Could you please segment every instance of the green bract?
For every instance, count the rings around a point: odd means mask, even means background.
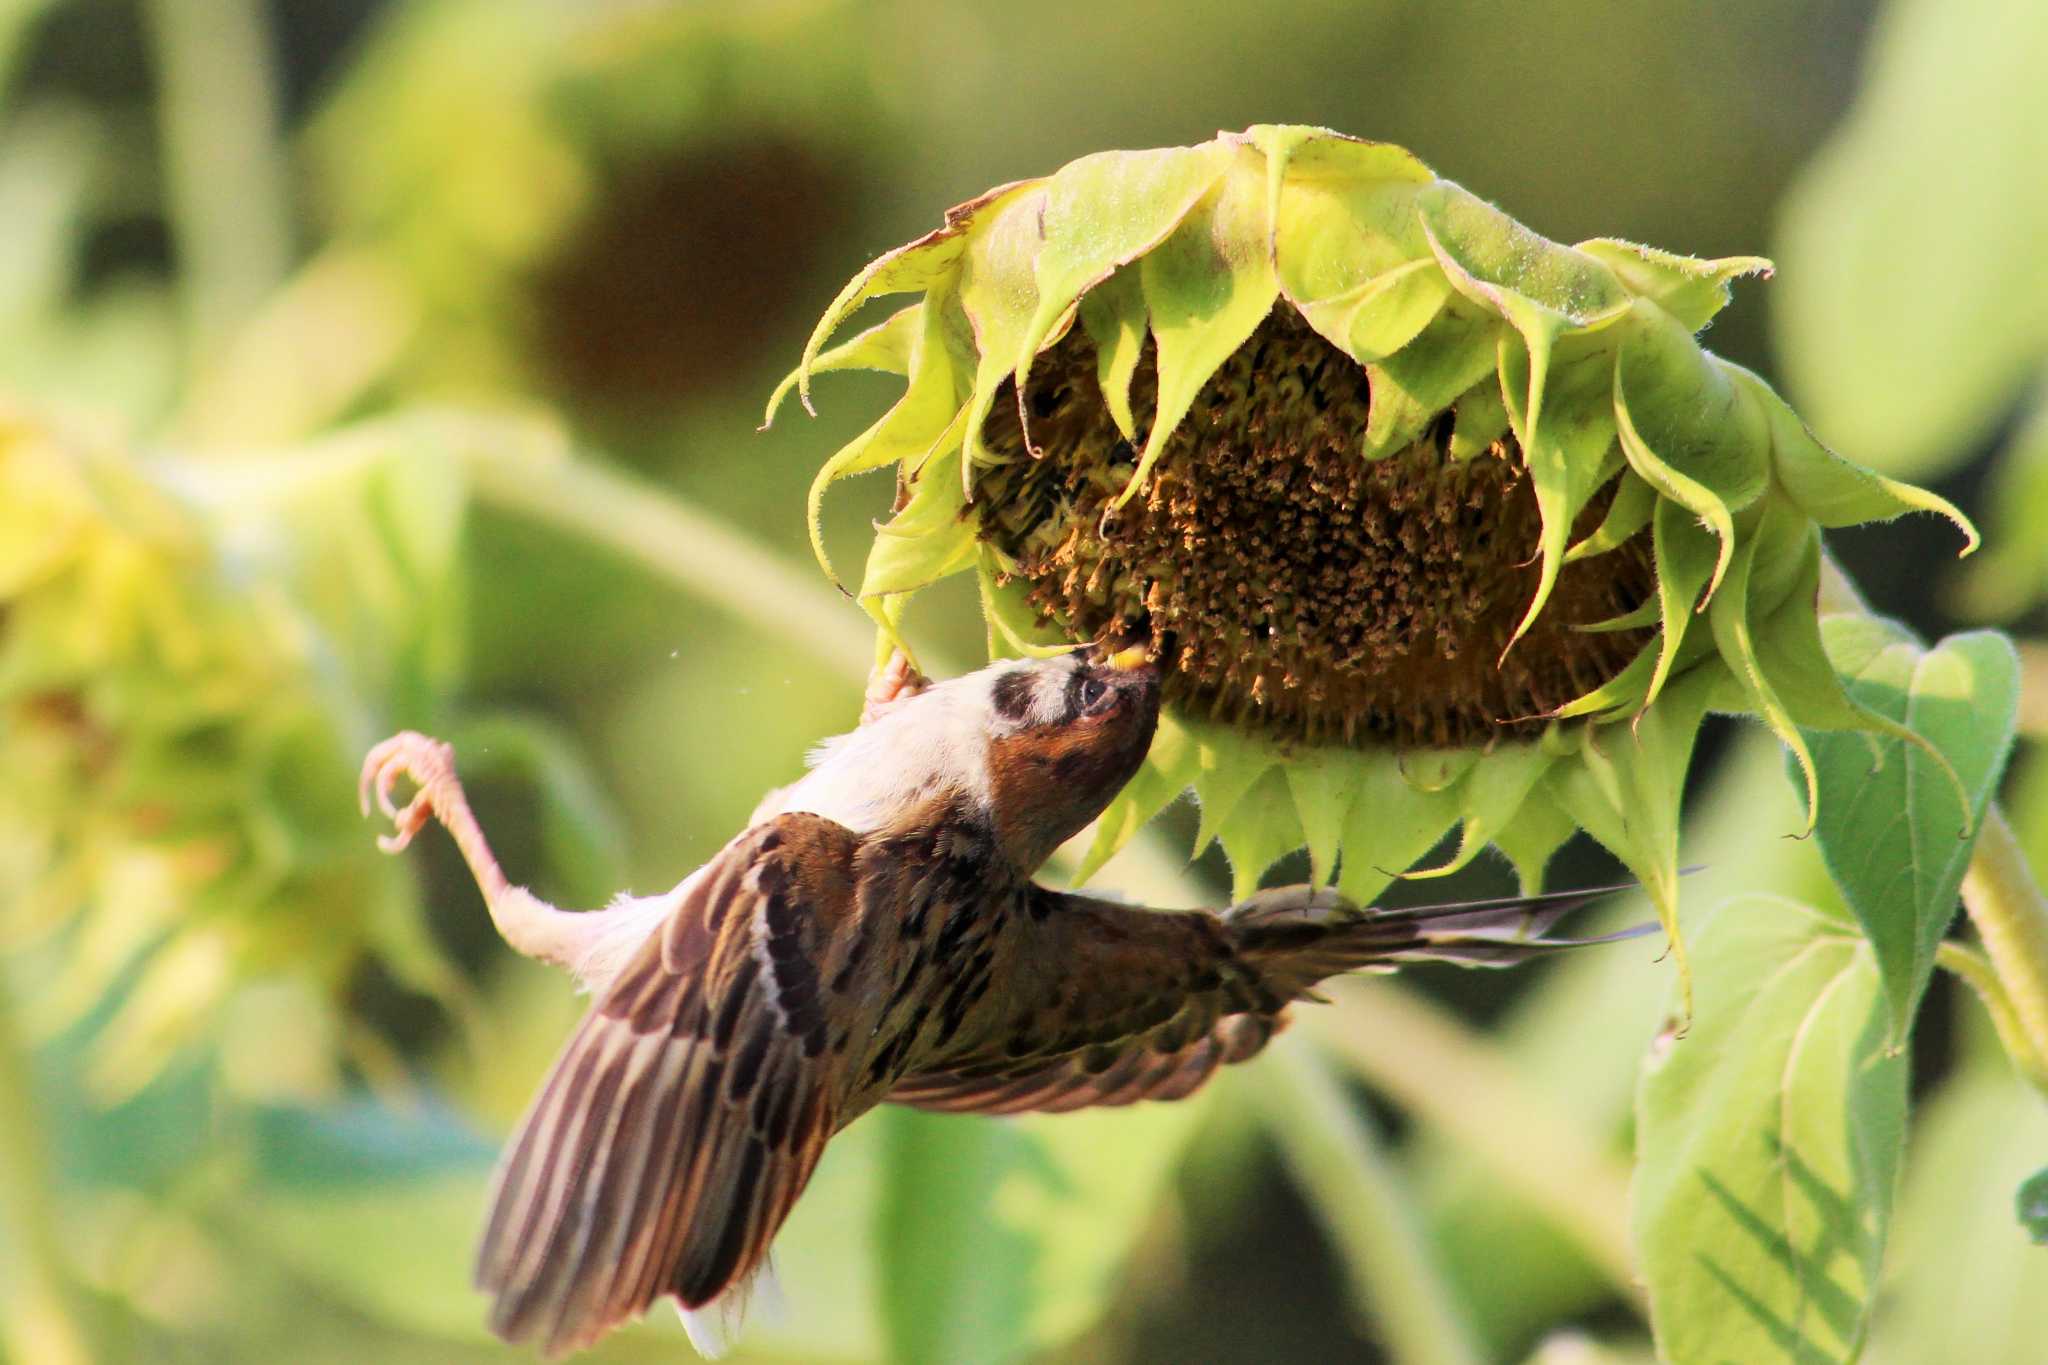
[[[1769,270],[1758,257],[1703,261],[1604,238],[1566,247],[1544,239],[1396,148],[1304,127],[1261,126],[1190,148],[1101,153],[954,208],[940,229],[870,264],[835,299],[777,401],[821,371],[867,367],[905,376],[905,396],[820,471],[811,510],[834,480],[895,464],[899,509],[877,532],[858,594],[892,640],[913,592],[956,571],[978,574],[994,651],[1101,636],[1150,640],[1171,705],[1146,768],[1102,820],[1090,871],[1187,787],[1201,799],[1201,843],[1220,838],[1246,892],[1278,857],[1306,844],[1315,874],[1363,902],[1461,823],[1456,868],[1493,843],[1531,885],[1574,826],[1586,828],[1644,880],[1673,926],[1678,798],[1699,720],[1710,706],[1756,713],[1812,768],[1799,728],[1895,730],[1845,695],[1823,650],[1815,615],[1821,529],[1933,510],[1976,535],[1948,502],[1845,462],[1821,445],[1766,383],[1696,344],[1737,276]],[[868,299],[907,292],[916,300],[835,348],[824,345]]]

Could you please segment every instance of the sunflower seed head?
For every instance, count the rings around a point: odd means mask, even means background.
[[[1513,730],[1607,681],[1638,653],[1649,633],[1577,631],[1572,627],[1632,611],[1656,591],[1648,537],[1565,568],[1548,608],[1530,633],[1502,656],[1532,592],[1540,515],[1511,434],[1460,461],[1448,454],[1456,419],[1447,409],[1416,442],[1378,462],[1358,457],[1370,401],[1367,373],[1282,306],[1215,372],[1137,496],[1115,507],[1137,464],[1099,395],[1094,348],[1077,328],[1035,364],[1024,395],[1031,448],[1015,401],[997,401],[983,437],[998,462],[978,469],[974,497],[984,536],[1012,559],[1038,612],[1083,637],[1148,638],[1171,698],[1190,711],[1313,742],[1463,745]],[[1149,423],[1149,351],[1132,388],[1141,427]],[[1596,526],[1612,493],[1602,492],[1582,512],[1580,535]]]

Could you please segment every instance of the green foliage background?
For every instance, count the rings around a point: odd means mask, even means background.
[[[2009,715],[2023,741],[2008,799],[2021,842],[2048,855],[2038,525],[2048,513],[2048,305],[2032,255],[2048,226],[2040,82],[2048,29],[2026,0],[1755,0],[1712,6],[953,3],[568,6],[533,0],[0,0],[0,1292],[6,1360],[495,1360],[466,1270],[492,1154],[581,1007],[562,980],[502,951],[452,856],[430,839],[406,866],[376,856],[349,792],[356,756],[400,725],[451,738],[512,874],[566,905],[670,885],[720,845],[817,737],[850,725],[871,645],[860,615],[811,571],[800,509],[813,469],[887,399],[886,381],[848,378],[821,419],[752,428],[820,306],[852,271],[968,194],[1105,147],[1183,143],[1256,122],[1302,121],[1399,142],[1556,240],[1616,235],[1705,255],[1774,254],[1778,279],[1740,287],[1711,344],[1779,381],[1824,438],[1866,464],[1937,485],[1986,525],[1988,553],[1956,571],[1944,528],[1903,524],[1830,538],[1869,601],[1940,647],[1853,622],[1829,640],[1860,695],[1936,739],[1980,804],[1996,785]],[[764,1307],[742,1354],[763,1360],[1648,1360],[1652,1314],[1673,1357],[1923,1360],[2032,1361],[2048,1330],[2048,1261],[2013,1216],[2014,1190],[2048,1159],[2048,1115],[1937,961],[1961,860],[1898,853],[1892,821],[1960,823],[1951,789],[1902,752],[1875,779],[1861,738],[1816,740],[1825,791],[1811,842],[1778,748],[1733,725],[1712,734],[1683,847],[1699,989],[1695,1027],[1638,1074],[1666,1015],[1670,966],[1623,947],[1503,976],[1421,971],[1344,987],[1271,1055],[1183,1105],[1010,1124],[882,1112],[838,1141],[777,1249],[786,1305]],[[1096,879],[1157,902],[1220,903],[1226,869],[1177,866],[1193,812]],[[1842,1093],[1701,1188],[1681,1154],[1734,1152],[1804,1066]],[[830,503],[826,539],[853,563],[888,492],[877,485]],[[688,1349],[664,1312],[595,1358],[671,1359]],[[1801,1166],[1847,1183],[1844,1219],[1769,1174]],[[933,610],[960,661],[979,647],[970,591]],[[1616,875],[1582,837],[1553,871],[1561,883]],[[1502,890],[1505,867],[1394,894]],[[1987,620],[2013,625],[2021,668],[1992,637],[1952,633]],[[1669,1294],[1709,1261],[1723,1273],[1696,1303]]]

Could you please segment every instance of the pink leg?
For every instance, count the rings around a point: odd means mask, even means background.
[[[508,882],[472,812],[455,771],[452,747],[424,735],[407,731],[381,742],[366,755],[358,787],[362,813],[369,815],[373,793],[378,808],[395,823],[394,833],[377,837],[380,849],[395,854],[403,850],[430,819],[439,819],[455,841],[484,896],[497,929],[511,947],[525,955],[564,966],[575,966],[595,930],[597,917],[563,912]],[[396,806],[391,794],[399,778],[409,778],[418,789],[405,807]]]
[[[888,660],[871,673],[864,699],[861,723],[867,724],[887,713],[895,703],[916,695],[929,686],[929,681],[915,670],[901,649],[893,650]]]

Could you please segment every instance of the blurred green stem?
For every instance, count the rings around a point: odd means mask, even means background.
[[[2010,1013],[2013,1029],[2028,1051],[2014,1053],[2015,1063],[2044,1091],[2044,1059],[2048,1059],[2048,903],[2033,876],[2017,837],[1998,806],[1992,803],[1986,810],[1970,865],[1962,884],[1962,900],[1984,944],[1985,954]]]
[[[292,232],[288,174],[277,136],[278,117],[268,30],[262,0],[148,0],[144,7],[153,43],[159,98],[158,114],[169,215],[178,259],[190,359],[204,365],[236,325],[248,317],[284,278],[290,265]]]
[[[1576,1121],[1527,1085],[1504,1057],[1472,1036],[1459,1020],[1417,993],[1388,980],[1338,985],[1332,1008],[1301,1011],[1301,1023],[1364,1081],[1486,1163],[1495,1179],[1544,1213],[1632,1303],[1642,1306],[1642,1287],[1637,1281],[1630,1250],[1627,1166]]]
[[[1297,1043],[1273,1047],[1261,1061],[1254,1080],[1267,1126],[1330,1241],[1339,1249],[1354,1298],[1378,1325],[1389,1357],[1399,1365],[1474,1365],[1483,1358],[1458,1312],[1456,1302],[1433,1258],[1418,1215],[1364,1117],[1336,1084],[1318,1050]]]
[[[1970,987],[1983,1005],[2003,1049],[2025,1078],[2038,1088],[2048,1093],[2048,1066],[2034,1049],[1991,963],[1980,953],[1954,940],[1945,940],[1938,946],[1936,962]]]
[[[874,660],[874,629],[863,614],[773,553],[664,490],[584,460],[507,459],[488,449],[478,449],[468,464],[474,487],[481,500],[610,549],[656,577],[724,608],[743,621],[804,646],[851,677],[864,680]]]
[[[51,1196],[52,1177],[26,1045],[19,1031],[4,981],[0,981],[0,1207],[7,1211],[5,1233],[12,1244],[4,1307],[0,1312],[0,1344],[9,1360],[40,1365],[83,1365],[91,1359],[84,1335],[72,1318],[68,1285]]]

